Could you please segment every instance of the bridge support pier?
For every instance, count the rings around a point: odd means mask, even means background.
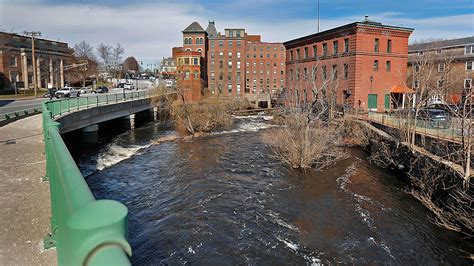
[[[99,133],[98,135],[99,129],[99,128],[98,124],[94,124],[87,127],[86,127],[81,130],[83,138],[86,143],[97,143],[99,139]]]
[[[124,124],[123,124],[126,129],[134,129],[135,127],[135,114],[131,114],[123,117]]]

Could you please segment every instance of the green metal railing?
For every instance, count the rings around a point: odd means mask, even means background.
[[[5,113],[0,115],[0,124],[4,124],[9,122],[9,120],[13,121],[21,118],[29,116],[35,114],[37,114],[41,112],[41,107],[35,107],[37,108],[32,108],[21,110],[18,111]]]
[[[145,91],[129,92],[125,93],[107,94],[100,94],[92,96],[62,99],[58,100],[50,101],[47,103],[49,111],[51,112],[53,118],[74,111],[110,104],[121,102],[128,101],[143,99],[148,98],[156,94],[156,90],[147,90]]]
[[[127,230],[128,210],[123,204],[110,200],[96,200],[63,141],[59,132],[59,123],[53,121],[54,114],[59,115],[65,111],[65,105],[69,110],[82,107],[82,99],[78,98],[75,106],[73,99],[43,103],[43,130],[45,142],[46,164],[46,173],[50,183],[51,203],[51,232],[50,243],[56,246],[59,265],[131,265],[128,258],[132,253],[131,248],[127,240]],[[110,99],[97,96],[95,104],[99,104]],[[57,107],[54,112],[50,111],[53,106]]]

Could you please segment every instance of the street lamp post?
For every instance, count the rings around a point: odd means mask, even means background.
[[[138,81],[140,74],[140,66],[138,66],[137,76],[136,83],[137,86],[136,90],[139,90],[139,85]],[[140,65],[143,65],[143,62],[142,61],[138,61],[139,64],[140,62]]]
[[[25,31],[24,34],[31,37],[32,45],[32,59],[33,75],[34,93],[35,99],[37,96],[37,81],[36,64],[35,51],[34,38],[37,36],[41,36],[41,32],[37,31],[30,31],[32,32]]]

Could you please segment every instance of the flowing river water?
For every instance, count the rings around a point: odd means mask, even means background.
[[[322,172],[293,170],[281,165],[269,155],[269,149],[261,142],[258,129],[270,127],[262,117],[238,118],[235,130],[199,138],[154,144],[154,139],[175,133],[157,124],[149,124],[117,135],[100,145],[87,150],[76,141],[67,142],[96,198],[114,199],[124,203],[129,208],[129,238],[133,251],[132,262],[137,265],[176,264],[263,264],[267,265],[296,264],[421,264],[425,265],[448,264],[471,264],[462,250],[472,248],[471,244],[456,234],[435,226],[429,222],[430,213],[410,195],[404,192],[406,185],[393,173],[368,163],[366,153],[358,149],[349,149],[350,157]]]

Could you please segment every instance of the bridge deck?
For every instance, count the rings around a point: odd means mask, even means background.
[[[35,115],[0,127],[0,214],[0,227],[2,231],[0,235],[0,265],[57,265],[55,249],[43,250],[42,245],[42,240],[50,231],[50,204],[49,183],[41,181],[41,177],[45,175],[45,161],[42,131],[42,115]]]

